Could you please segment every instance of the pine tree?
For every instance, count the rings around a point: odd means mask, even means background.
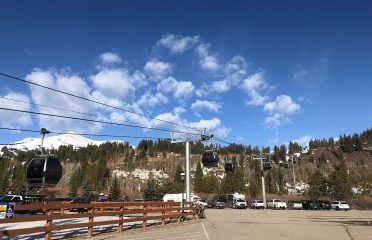
[[[329,185],[324,175],[318,170],[317,171],[313,173],[310,177],[309,184],[310,188],[308,192],[309,196],[314,199],[316,199],[323,196],[327,196],[328,194],[328,185]]]
[[[341,164],[340,166],[336,167],[332,174],[331,173],[330,180],[331,194],[333,198],[340,200],[344,200],[351,196],[351,186],[349,181],[349,177],[347,172],[347,168],[345,164]]]
[[[204,192],[204,179],[202,167],[200,162],[198,162],[195,174],[194,187],[194,192],[196,193],[200,193]]]
[[[152,177],[150,177],[147,182],[146,186],[144,190],[144,199],[147,201],[161,201],[163,196],[161,192],[161,189],[157,181]]]
[[[75,197],[77,196],[78,188],[78,179],[76,178],[74,174],[70,177],[69,188],[69,196],[71,197]]]
[[[256,179],[252,179],[250,182],[249,189],[248,189],[250,194],[252,198],[256,198],[256,197],[260,192],[260,188],[259,184]]]
[[[275,145],[274,148],[274,153],[273,158],[276,163],[280,162],[279,161],[280,155],[279,151],[279,147]]]
[[[283,160],[284,162],[286,159],[287,152],[286,145],[285,146],[284,144],[280,146],[279,154],[279,158]]]
[[[25,194],[26,192],[26,186],[25,171],[22,165],[18,164],[13,168],[12,175],[12,183],[11,188],[12,194]]]
[[[82,188],[82,192],[83,196],[90,198],[92,197],[92,187],[89,180],[85,180],[83,183]]]
[[[110,191],[109,198],[111,201],[115,201],[119,199],[120,197],[120,184],[118,179],[115,174],[114,180],[113,178],[112,184],[110,188]]]
[[[182,179],[181,174],[184,172],[181,165],[179,164],[178,164],[175,172],[174,181],[174,186],[177,193],[179,193],[185,191],[184,188],[184,183]]]
[[[234,192],[243,192],[245,189],[245,178],[243,170],[241,168],[237,168],[233,173],[232,175],[231,190]]]

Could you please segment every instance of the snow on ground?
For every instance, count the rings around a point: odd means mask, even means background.
[[[147,180],[150,176],[150,174],[156,179],[162,179],[169,178],[169,175],[160,170],[150,169],[152,170],[142,169],[135,169],[135,170],[131,172],[118,170],[114,170],[112,173],[118,177],[132,178],[136,178],[141,180],[143,181]]]
[[[63,239],[74,236],[78,235],[87,236],[87,227],[83,228],[71,229],[56,231],[52,231],[53,235],[52,239]],[[44,226],[47,221],[36,221],[32,222],[24,222],[18,223],[0,224],[0,231],[3,230],[17,229],[37,227]],[[70,219],[53,220],[53,225],[73,224],[84,223],[88,223],[88,218],[72,218]],[[4,239],[22,239],[27,240],[40,239],[44,239],[44,233],[37,233],[33,234],[22,235],[17,237],[13,237],[1,238]],[[115,224],[111,225],[101,226],[94,227],[94,234],[105,232],[113,231],[117,230],[119,224]],[[106,216],[104,217],[95,217],[94,220],[95,222],[104,221],[114,220],[118,220],[120,218],[117,216]],[[142,225],[142,221],[137,221],[139,222],[124,223],[124,229],[135,227],[139,225]],[[160,223],[159,221],[153,220],[147,220],[148,224]],[[129,219],[129,217],[124,217],[125,219]]]

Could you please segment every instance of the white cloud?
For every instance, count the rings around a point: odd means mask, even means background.
[[[168,77],[160,82],[157,86],[157,90],[160,92],[165,93],[173,93],[174,98],[182,100],[186,98],[187,98],[191,97],[193,93],[195,88],[192,82],[190,81],[178,81],[172,77]]]
[[[288,120],[288,118],[283,118],[283,116],[282,115],[277,113],[277,114],[272,115],[265,118],[265,125],[268,125],[266,126],[276,128],[284,124],[284,122],[287,122]]]
[[[210,54],[209,49],[210,45],[208,44],[203,44],[205,43],[201,44],[196,47],[196,51],[198,54],[200,58],[200,62],[199,63],[202,68],[207,70],[214,71],[219,69],[220,67],[218,63],[217,57],[214,55]]]
[[[24,113],[12,112],[4,110],[0,110],[0,126],[3,127],[29,126],[32,124],[32,120],[30,115]],[[22,102],[13,101],[5,99],[2,98],[0,102],[0,107],[5,108],[9,108],[21,110],[26,111],[30,111],[31,109],[31,105],[27,103],[21,103],[24,102],[28,102],[30,101],[29,97],[23,94],[14,92],[9,92],[5,95],[1,97],[15,100],[22,101]]]
[[[207,119],[209,120],[201,119],[200,121],[191,123],[189,125],[197,129],[201,129],[205,128],[207,133],[213,133],[215,137],[219,138],[223,138],[227,136],[231,131],[231,128],[225,127],[226,126],[221,126],[221,120],[217,118],[212,118],[214,119]]]
[[[218,112],[220,110],[221,106],[219,103],[212,101],[205,101],[197,100],[191,105],[191,109],[194,111],[198,111],[201,110],[206,109],[213,112]]]
[[[240,136],[238,137],[237,138],[238,141],[243,141],[244,139],[244,137]]]
[[[277,97],[275,101],[269,102],[264,105],[264,110],[268,112],[269,112],[269,116],[265,118],[265,124],[269,127],[273,127],[275,128],[290,122],[289,116],[290,116],[299,112],[301,108],[299,104],[295,103],[291,98],[290,96],[285,95],[281,95]]]
[[[292,140],[292,142],[296,142],[301,146],[308,146],[309,142],[313,137],[309,135],[305,135],[301,137],[302,138]]]
[[[58,72],[55,70],[49,70],[35,69],[25,77],[26,80],[53,88],[57,89],[61,89],[67,92],[86,98],[93,98],[90,94],[90,88],[84,80],[78,76],[70,73],[68,70]],[[45,105],[53,106],[79,112],[89,112],[96,109],[98,107],[93,104],[83,100],[61,94],[57,94],[53,91],[30,85],[31,97],[34,103]],[[98,123],[90,123],[81,121],[45,116],[37,116],[40,126],[44,127],[53,131],[71,131],[80,132],[89,129],[90,132],[96,132],[102,129],[102,125]],[[38,111],[53,114],[77,117],[83,117],[79,114],[78,114],[56,109],[46,109],[38,105],[37,109]]]
[[[104,69],[94,75],[90,76],[90,78],[93,82],[93,86],[104,95],[119,99],[123,99],[134,96],[136,89],[135,85],[137,78],[141,79],[137,72],[137,74],[133,76],[129,74],[129,72],[125,69]]]
[[[268,84],[265,81],[263,72],[258,72],[249,76],[243,81],[242,86],[243,89],[250,98],[250,100],[246,102],[248,103],[246,104],[256,106],[265,104],[265,102],[270,98],[267,96],[262,96],[260,92],[261,91],[268,88]]]
[[[119,55],[115,53],[110,52],[106,52],[106,53],[101,54],[99,57],[102,63],[105,64],[109,64],[118,63],[122,62],[122,61]]]
[[[226,63],[225,69],[226,79],[230,82],[232,86],[236,86],[240,84],[247,74],[248,63],[246,62],[245,58],[239,55],[235,55],[231,60]]]
[[[302,68],[300,69],[299,69],[294,73],[293,78],[297,80],[304,78],[307,74],[308,76],[308,71]]]
[[[138,105],[146,107],[153,107],[161,104],[165,104],[168,103],[168,98],[161,93],[157,93],[154,95],[152,95],[150,91],[146,91],[144,95],[142,95],[138,101],[137,100]]]
[[[214,81],[211,86],[212,87],[211,90],[215,91],[213,92],[221,93],[229,91],[231,87],[231,82],[229,82],[229,81],[225,79],[226,80]]]
[[[299,112],[300,108],[301,108],[299,104],[295,103],[290,96],[284,95],[280,95],[279,97],[278,95],[275,101],[266,103],[264,107],[264,110],[269,112],[272,113],[277,113],[285,115],[291,115],[296,113]]]
[[[154,59],[150,60],[145,64],[144,69],[147,73],[155,79],[161,79],[167,75],[168,74],[172,72],[172,66],[170,63],[166,63],[161,61],[155,60],[157,59]]]
[[[162,46],[170,49],[172,53],[182,53],[187,50],[194,46],[199,40],[199,36],[196,35],[191,37],[189,36],[184,37],[179,35],[179,36],[172,34],[165,34],[167,35],[163,35],[161,39],[159,40],[157,44],[158,46]]]

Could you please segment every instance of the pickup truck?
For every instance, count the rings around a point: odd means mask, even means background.
[[[283,209],[283,210],[287,208],[287,204],[284,202],[283,202],[279,199],[273,199],[267,202],[267,208],[279,209]]]

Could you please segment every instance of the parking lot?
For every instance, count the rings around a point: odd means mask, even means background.
[[[134,233],[115,234],[115,236],[110,236],[110,239],[175,239],[179,240],[184,239],[204,239],[208,240],[243,239],[273,239],[277,240],[284,239],[299,239],[303,240],[312,239],[341,240],[357,240],[372,239],[372,211],[360,211],[356,210],[346,211],[324,211],[284,210],[261,210],[243,209],[239,210],[226,208],[228,209],[206,209],[207,219],[202,221],[179,224],[171,224],[165,227],[158,226],[151,227],[146,231]]]

